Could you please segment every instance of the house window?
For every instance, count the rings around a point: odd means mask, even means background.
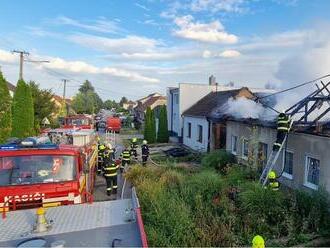
[[[174,95],[175,103],[175,104],[179,104],[179,96],[180,95],[176,94]]]
[[[284,168],[283,175],[284,176],[287,178],[292,179],[293,177],[293,153],[288,151],[285,151],[285,156],[283,160],[284,164]]]
[[[243,139],[242,142],[242,157],[246,159],[248,157],[249,147],[248,148],[249,144],[249,141],[247,139]]]
[[[316,159],[312,157],[307,156],[306,158],[305,173],[305,186],[309,187],[313,189],[318,189],[319,180],[320,164],[320,160]]]
[[[237,145],[238,137],[233,135],[232,134],[231,141],[231,152],[236,155],[237,153]]]
[[[190,138],[191,138],[191,124],[189,121],[188,126],[188,132],[187,137]]]
[[[197,141],[201,143],[202,143],[203,137],[203,127],[200,125],[198,125],[198,140]]]
[[[262,167],[266,166],[267,160],[267,154],[268,148],[268,144],[261,142],[259,142],[258,147],[258,157],[259,163]]]

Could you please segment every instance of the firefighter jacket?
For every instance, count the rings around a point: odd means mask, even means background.
[[[144,144],[141,146],[142,154],[142,156],[149,156],[149,149],[148,145]]]
[[[288,115],[282,114],[281,113],[278,117],[277,124],[277,130],[280,131],[284,132],[288,132],[290,128],[291,121]]]
[[[130,161],[131,160],[131,156],[130,151],[126,150],[124,150],[121,155],[123,161]]]
[[[113,159],[112,153],[111,151],[113,150],[109,149],[105,149],[103,154],[103,158],[104,164],[105,166],[111,163],[112,163]]]
[[[117,171],[119,167],[119,166],[114,163],[110,163],[106,165],[105,164],[104,171],[104,176],[107,177],[112,177],[117,176]]]
[[[280,187],[278,180],[276,179],[269,179],[269,188],[275,191],[278,191],[279,189],[279,185]]]

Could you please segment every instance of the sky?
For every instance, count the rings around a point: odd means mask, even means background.
[[[266,85],[280,88],[284,88],[316,78],[330,73],[330,15],[330,1],[326,0],[146,0],[83,0],[57,1],[31,0],[27,1],[15,0],[1,0],[0,17],[0,67],[7,80],[16,85],[18,78],[19,62],[17,54],[10,53],[15,49],[30,52],[24,63],[24,80],[35,80],[43,88],[51,88],[54,93],[61,95],[63,91],[63,78],[69,79],[67,86],[67,96],[72,97],[84,80],[89,79],[103,100],[110,99],[117,100],[124,96],[134,100],[153,92],[166,93],[166,88],[176,86],[180,83],[208,83],[208,77],[213,74],[220,85],[234,82],[235,86],[244,86],[262,88]],[[33,62],[46,60],[50,63]]]

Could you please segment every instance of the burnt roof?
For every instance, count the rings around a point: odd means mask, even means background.
[[[154,96],[156,97],[151,97],[145,102],[142,104],[140,101],[138,104],[135,108],[137,110],[142,111],[144,112],[147,108],[148,107],[155,103],[156,101],[161,100],[166,100],[167,98],[163,96]]]
[[[224,91],[212,92],[207,95],[200,100],[191,107],[185,111],[184,111],[183,115],[186,116],[206,117],[209,118],[219,118],[219,113],[215,113],[216,108],[217,109],[221,109],[221,107],[225,105],[229,99],[238,96],[240,92],[244,90],[248,91],[252,96],[253,94],[248,88],[244,87],[240,89],[239,89]],[[224,117],[224,114],[221,114],[221,117]]]

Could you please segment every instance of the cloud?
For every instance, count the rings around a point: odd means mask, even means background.
[[[201,56],[200,57],[201,52],[197,50],[193,50],[176,47],[175,48],[157,49],[153,52],[137,53],[123,53],[122,52],[121,57],[125,59],[135,60],[148,61],[171,61],[181,59],[189,59],[200,58]]]
[[[209,50],[205,50],[204,52],[203,50],[203,54],[202,57],[205,58],[209,58],[213,55],[212,54]]]
[[[2,50],[0,50],[0,62],[7,63],[9,64],[18,62],[18,56],[15,55],[9,52]]]
[[[138,3],[134,3],[134,5],[144,10],[149,11],[151,10],[145,6]]]
[[[51,58],[49,64],[41,65],[47,68],[70,72],[75,73],[98,74],[104,74],[112,76],[117,77],[123,78],[134,82],[139,81],[137,82],[157,83],[160,81],[156,78],[146,77],[138,73],[125,70],[113,67],[97,67],[93,65],[87,63],[83,61],[68,61],[61,58]]]
[[[238,57],[242,54],[238,51],[234,50],[227,50],[222,52],[218,55],[221,57],[228,58]]]
[[[190,15],[179,17],[174,19],[175,24],[180,28],[172,32],[175,36],[187,39],[211,43],[215,43],[232,44],[238,42],[238,37],[232,34],[228,34],[224,29],[223,25],[218,21],[214,21],[209,23],[205,23],[193,22],[194,18]]]
[[[120,31],[122,29],[118,26],[117,22],[110,21],[105,18],[100,18],[94,21],[93,21],[89,24],[83,23],[74,19],[64,16],[59,16],[52,22],[58,25],[65,25],[72,26],[80,28],[91,31],[94,31],[102,33],[116,33]]]
[[[89,35],[83,34],[78,34],[74,35],[68,36],[68,40],[75,43],[95,50],[99,50],[108,52],[119,53],[126,53],[146,51],[150,50],[161,44],[161,42],[157,40],[144,37],[140,36],[129,35],[124,38],[108,38],[100,36]]]
[[[219,11],[228,12],[241,13],[247,9],[243,5],[248,1],[244,0],[192,0],[189,7],[193,11],[197,12],[202,11],[219,12]]]
[[[213,52],[209,50],[204,50],[202,56],[204,58],[216,58],[220,57],[225,58],[233,58],[238,57],[242,54],[239,51],[235,50],[226,50],[220,53]]]

